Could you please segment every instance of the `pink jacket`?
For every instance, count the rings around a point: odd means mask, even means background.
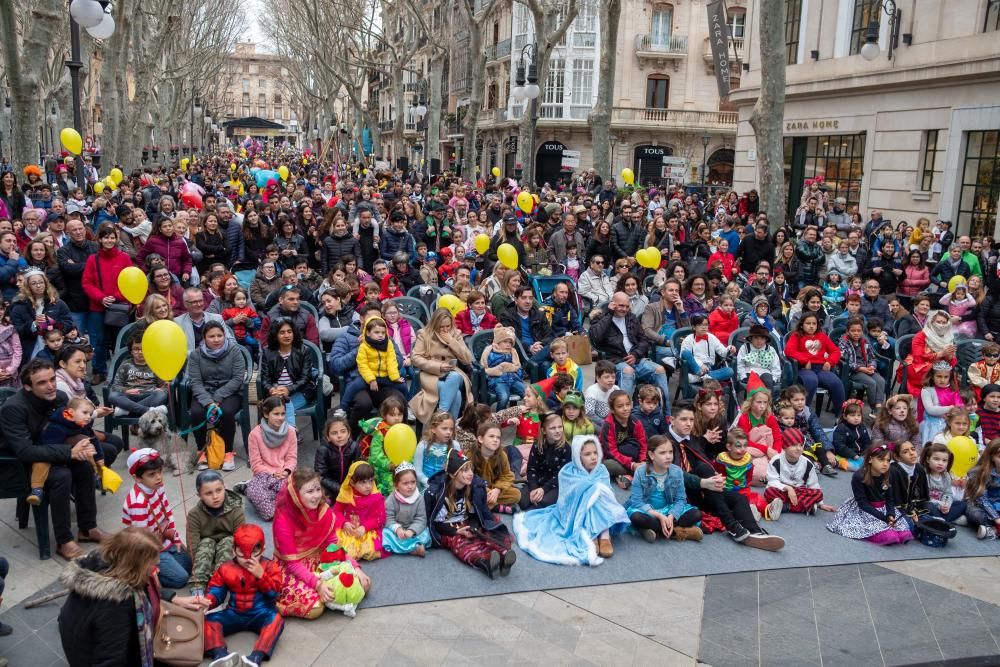
[[[113,296],[118,303],[128,303],[118,288],[118,277],[122,270],[133,265],[128,254],[115,248],[108,250],[101,248],[96,255],[89,256],[86,261],[82,279],[82,287],[89,300],[89,307],[91,312],[102,312],[106,310],[102,300],[107,296]],[[100,281],[98,277],[98,260],[100,264]]]
[[[904,273],[898,289],[899,294],[912,297],[916,295],[930,284],[929,271],[927,267],[918,267],[908,263],[904,268]]]
[[[181,236],[174,234],[169,239],[159,234],[151,234],[148,239],[136,256],[135,263],[139,268],[145,270],[145,259],[150,254],[158,254],[163,257],[167,267],[173,274],[179,278],[185,274],[190,275],[193,265],[191,255],[186,242]]]
[[[286,470],[291,472],[297,468],[297,440],[294,428],[289,428],[288,433],[283,443],[279,447],[271,448],[266,445],[262,431],[262,427],[259,425],[250,432],[248,439],[248,451],[251,470],[254,475],[265,473],[276,475],[280,474]]]

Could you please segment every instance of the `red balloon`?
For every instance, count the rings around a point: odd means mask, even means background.
[[[188,192],[181,195],[181,201],[189,208],[193,208],[200,211],[203,207],[203,201],[201,195],[196,192]]]

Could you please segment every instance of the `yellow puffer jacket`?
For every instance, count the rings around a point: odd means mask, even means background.
[[[387,378],[392,381],[397,381],[401,378],[396,355],[392,348],[392,344],[388,337],[386,322],[381,318],[373,317],[366,322],[360,339],[360,343],[357,355],[357,365],[359,373],[364,381],[369,384],[378,377]],[[367,342],[368,331],[374,323],[386,328],[386,349],[382,351],[378,350]]]

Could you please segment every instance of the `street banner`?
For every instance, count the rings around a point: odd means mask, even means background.
[[[712,0],[707,5],[710,44],[716,79],[720,97],[727,98],[730,92],[730,63],[729,59],[730,37],[724,0]]]

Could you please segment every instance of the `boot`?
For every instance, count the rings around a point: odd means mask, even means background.
[[[500,569],[501,559],[500,554],[494,551],[490,553],[489,557],[481,559],[475,563],[475,567],[482,570],[491,580],[495,579]]]
[[[598,538],[597,541],[598,555],[603,558],[608,558],[612,557],[614,552],[611,540],[610,538]]]
[[[679,541],[691,540],[700,542],[703,538],[703,532],[697,525],[692,527],[675,527],[672,534],[672,539]]]

